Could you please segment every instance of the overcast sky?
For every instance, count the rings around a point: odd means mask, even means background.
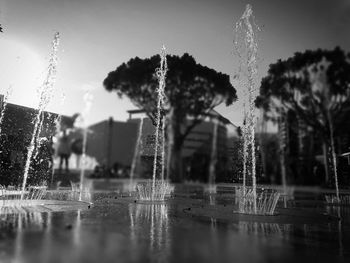
[[[112,116],[118,120],[127,120],[126,110],[135,108],[128,100],[119,100],[116,95],[103,90],[102,83],[107,74],[121,64],[136,56],[143,58],[158,53],[163,43],[167,48],[168,53],[180,55],[188,51],[199,63],[231,75],[235,75],[235,66],[233,52],[233,29],[235,23],[243,13],[247,3],[251,3],[257,22],[262,30],[259,37],[260,75],[265,75],[269,64],[280,58],[287,58],[295,52],[307,49],[324,48],[330,49],[338,45],[350,52],[350,0],[255,0],[251,1],[235,0],[79,0],[0,0],[0,20],[4,33],[0,33],[0,93],[5,93],[9,85],[13,85],[13,93],[9,102],[35,107],[36,101],[35,88],[39,85],[44,74],[52,39],[55,32],[60,31],[61,38],[55,98],[49,106],[49,110],[69,115],[83,110],[84,106],[83,98],[84,90],[88,88],[93,89],[94,101],[88,122],[93,123]],[[230,107],[219,106],[218,111],[235,123],[240,124],[241,118],[239,103]],[[59,95],[63,89],[67,99],[62,103]]]

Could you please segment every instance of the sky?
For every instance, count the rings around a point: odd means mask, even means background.
[[[127,110],[136,109],[128,99],[119,99],[115,93],[108,92],[103,88],[102,83],[108,73],[135,56],[146,58],[158,53],[164,43],[169,54],[181,55],[186,52],[194,56],[197,62],[232,76],[237,72],[236,61],[233,50],[234,24],[241,16],[248,2],[252,5],[256,21],[261,30],[258,38],[259,50],[259,79],[267,73],[268,65],[282,59],[292,56],[295,52],[319,48],[332,49],[337,45],[350,52],[350,0],[220,0],[65,0],[0,0],[0,22],[4,32],[0,34],[0,93],[4,94],[11,86],[12,92],[9,98],[9,102],[36,108],[38,102],[36,89],[40,86],[46,73],[51,44],[55,32],[59,32],[61,37],[58,55],[59,60],[54,97],[46,110],[68,115],[84,111],[84,95],[89,89],[94,99],[87,119],[90,124],[112,117],[116,120],[125,121],[128,117]],[[222,115],[238,125],[242,122],[241,105],[240,101],[229,107],[222,105],[216,108]]]

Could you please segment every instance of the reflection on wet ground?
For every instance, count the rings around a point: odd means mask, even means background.
[[[94,195],[95,204],[92,209],[60,212],[35,212],[6,214],[0,214],[0,262],[191,262],[306,262],[314,259],[320,262],[349,262],[350,256],[350,207],[330,207],[318,205],[306,208],[299,204],[299,209],[314,210],[321,214],[326,213],[336,216],[340,216],[342,220],[311,224],[286,224],[259,222],[233,221],[224,221],[211,218],[197,217],[183,212],[184,203],[199,202],[209,205],[227,203],[229,199],[216,195],[182,199],[177,202],[169,202],[153,204],[144,204],[131,201],[123,201],[112,193]]]

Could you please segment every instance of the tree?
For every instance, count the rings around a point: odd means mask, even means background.
[[[326,147],[332,149],[333,166],[336,177],[336,165],[334,141],[334,137],[344,129],[344,121],[347,115],[343,113],[345,109],[350,103],[350,54],[347,54],[337,46],[334,50],[325,50],[319,49],[312,51],[308,50],[303,53],[297,53],[292,57],[285,60],[280,60],[270,66],[268,74],[261,82],[260,93],[256,101],[256,106],[264,110],[266,118],[276,123],[284,115],[288,112],[295,114],[308,128],[318,135]]]
[[[193,57],[186,53],[182,57],[167,55],[168,71],[166,77],[165,93],[166,97],[163,114],[168,113],[170,121],[168,123],[168,133],[171,150],[171,163],[170,172],[171,176],[174,181],[182,181],[181,149],[186,137],[194,127],[203,121],[208,113],[215,107],[222,103],[231,104],[237,99],[236,91],[230,82],[228,75],[221,73],[202,65],[198,64]],[[156,68],[160,66],[160,55],[155,55],[150,58],[142,59],[136,57],[121,65],[114,71],[110,72],[103,82],[105,88],[109,91],[116,91],[119,97],[126,96],[138,107],[144,109],[148,116],[154,121],[157,100],[156,91],[158,84],[158,80],[155,73]]]

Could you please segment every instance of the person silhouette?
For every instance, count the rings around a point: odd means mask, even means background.
[[[70,139],[66,131],[67,130],[63,130],[63,133],[61,137],[59,138],[58,142],[57,153],[60,159],[59,168],[59,172],[61,173],[62,171],[62,167],[64,161],[65,163],[65,170],[67,174],[69,171],[69,159],[71,152]]]
[[[81,162],[81,158],[83,151],[83,138],[77,138],[73,140],[71,144],[71,149],[72,153],[76,155],[76,168],[79,169],[80,167]]]

